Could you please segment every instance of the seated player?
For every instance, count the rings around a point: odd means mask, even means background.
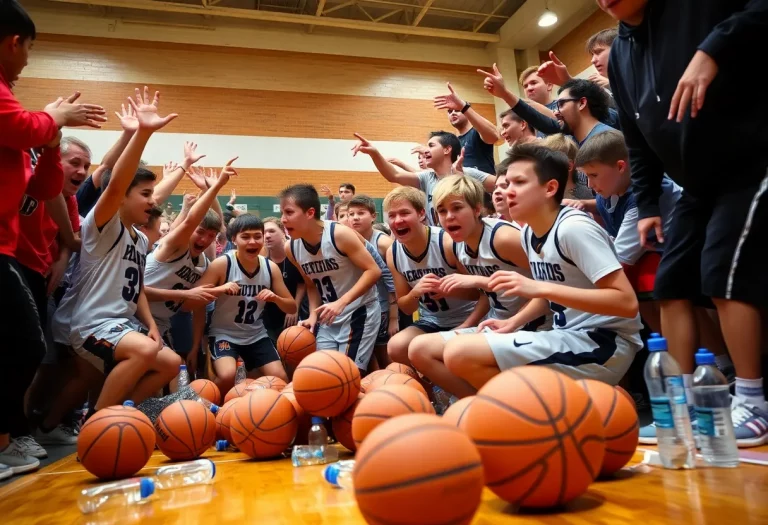
[[[396,362],[410,365],[408,346],[414,338],[425,333],[434,333],[478,325],[487,310],[475,310],[475,304],[480,294],[477,290],[459,290],[445,295],[440,289],[441,279],[457,272],[457,262],[452,239],[439,227],[425,226],[420,222],[426,211],[426,197],[424,193],[414,188],[402,186],[389,193],[384,200],[384,210],[396,239],[387,252],[387,263],[393,275],[398,307],[409,316],[418,310],[419,320],[390,339],[387,349],[390,358]]]
[[[509,221],[509,209],[507,205],[505,191],[508,186],[506,179],[506,173],[500,173],[497,168],[497,175],[494,190],[492,194],[492,198],[494,209],[498,218],[504,220]]]
[[[499,219],[481,218],[483,188],[475,181],[465,177],[451,176],[442,180],[435,188],[433,199],[441,225],[454,241],[459,273],[453,273],[440,279],[439,288],[442,293],[449,294],[457,290],[481,290],[487,295],[487,301],[478,301],[478,308],[488,309],[487,318],[502,320],[512,317],[527,303],[527,299],[512,295],[498,295],[490,290],[490,279],[496,271],[516,272],[530,278],[531,274],[527,257],[522,247],[519,226]],[[476,326],[459,330],[417,336],[408,346],[408,355],[412,364],[432,381],[451,393],[461,397],[475,393],[473,387],[449,372],[443,361],[443,353],[446,342],[458,333],[472,333],[477,331]],[[536,330],[544,321],[543,317],[529,324],[525,329]]]
[[[597,213],[595,207],[595,198],[591,190],[588,185],[587,177],[583,172],[579,170],[576,164],[576,158],[579,148],[576,143],[571,137],[558,133],[559,134],[550,135],[542,139],[539,144],[553,150],[565,154],[569,162],[569,176],[563,200],[563,205],[586,211],[594,215]]]
[[[516,145],[503,163],[507,168],[507,197],[511,218],[527,223],[522,232],[523,245],[533,274],[533,280],[515,271],[496,271],[490,279],[489,289],[501,297],[513,295],[531,299],[518,313],[505,320],[489,319],[480,324],[480,329],[489,328],[494,332],[460,335],[445,343],[444,361],[450,372],[477,389],[502,370],[529,364],[551,366],[574,378],[591,378],[615,385],[625,374],[642,344],[639,334],[641,326],[636,297],[614,253],[608,234],[584,212],[560,205],[569,173],[566,155],[532,143]],[[534,332],[522,330],[525,324],[551,310],[553,314],[553,330]]]
[[[382,273],[357,232],[341,224],[321,220],[319,197],[314,187],[305,183],[286,188],[280,194],[282,221],[291,240],[286,244],[286,252],[290,261],[299,268],[305,281],[309,302],[309,318],[301,323],[316,333],[316,349],[342,351],[355,362],[362,375],[366,373],[378,332],[381,319],[375,285]]]
[[[147,222],[154,203],[153,188],[156,177],[151,171],[139,167],[141,155],[151,135],[175,118],[175,113],[162,118],[158,114],[158,92],[152,100],[146,87],[142,94],[137,88],[136,99],[129,99],[136,112],[139,127],[114,167],[109,184],[83,222],[79,277],[72,290],[77,296],[72,316],[73,321],[70,339],[74,350],[107,375],[100,396],[91,411],[118,404],[129,398],[138,403],[157,391],[177,375],[181,360],[173,351],[163,346],[162,338],[152,317],[143,288],[143,277],[148,245],[147,238],[132,225]],[[143,332],[136,319],[146,326],[147,336]]]
[[[210,291],[218,296],[211,318],[209,333],[214,342],[210,353],[216,377],[215,381],[221,392],[228,392],[234,385],[237,358],[242,357],[249,377],[256,378],[266,375],[279,377],[287,382],[288,378],[275,347],[262,321],[265,305],[273,302],[285,313],[292,314],[297,312],[296,303],[286,287],[278,265],[259,254],[264,244],[264,225],[258,217],[246,213],[233,220],[228,227],[228,234],[236,246],[236,250],[228,252],[211,263],[197,286],[202,288],[213,286]],[[203,335],[203,323],[196,323],[192,348],[198,348]],[[202,305],[207,301],[190,300],[183,308],[193,310]]]
[[[398,332],[398,309],[391,272],[386,265],[382,270],[382,276],[377,282],[378,299],[381,312],[381,321],[374,351],[379,367],[385,367],[390,363],[387,352],[388,340]],[[381,231],[374,229],[374,223],[377,217],[375,203],[370,197],[362,195],[352,198],[348,203],[348,209],[349,225],[374,247],[382,260],[386,260],[386,252],[392,244],[393,240]]]

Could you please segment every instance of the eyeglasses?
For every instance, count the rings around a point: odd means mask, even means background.
[[[559,111],[560,110],[561,110],[564,104],[568,102],[577,101],[582,100],[579,98],[565,98],[561,99],[557,99],[556,101],[556,105]]]

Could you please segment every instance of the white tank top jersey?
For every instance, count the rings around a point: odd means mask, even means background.
[[[419,189],[425,193],[427,197],[426,217],[428,225],[439,227],[439,222],[436,211],[433,206],[432,201],[432,197],[434,189],[441,180],[433,170],[428,170],[422,171],[417,174],[419,181]],[[489,175],[475,168],[465,167],[463,172],[465,176],[470,177],[478,181],[482,185]]]
[[[319,246],[309,246],[303,239],[295,239],[291,241],[291,250],[294,258],[299,266],[315,286],[321,298],[322,304],[334,302],[348,292],[360,280],[364,271],[355,265],[346,254],[339,250],[335,241],[335,230],[337,223],[329,221],[324,221],[324,227]],[[376,287],[371,287],[362,296],[351,302],[335,320],[333,325],[344,324],[355,310],[362,306],[378,300]]]
[[[378,300],[383,312],[387,312],[389,307],[389,292],[384,275],[378,280],[376,285]],[[378,241],[381,235],[387,235],[383,232],[374,229],[369,243],[375,248],[378,254]],[[383,268],[381,272],[384,272]]]
[[[98,327],[107,321],[134,321],[139,296],[143,286],[148,240],[144,234],[132,226],[134,238],[116,213],[99,231],[96,223],[93,209],[86,217],[81,227],[82,237],[82,246],[80,254],[80,271],[76,287],[77,299],[72,314],[72,319],[78,320],[72,330],[79,332],[80,340],[86,339]]]
[[[66,290],[59,302],[53,315],[50,320],[51,335],[54,342],[68,346],[71,344],[70,339],[72,314],[77,300],[78,294],[77,281],[78,283],[80,268],[80,254],[77,252],[72,254],[66,271],[62,279],[62,285],[66,286]]]
[[[404,277],[412,289],[426,274],[434,274],[440,277],[456,273],[457,269],[449,264],[445,255],[443,242],[445,233],[442,229],[431,226],[426,228],[428,240],[426,250],[418,256],[411,255],[399,241],[395,241],[392,246],[392,255],[396,271]],[[437,299],[432,298],[430,294],[426,294],[419,300],[419,321],[425,321],[446,329],[454,328],[464,322],[474,309],[477,302],[448,297]]]
[[[161,262],[155,258],[155,251],[151,252],[147,258],[145,278],[145,285],[150,287],[167,290],[187,290],[193,288],[208,267],[207,257],[202,252],[198,258],[199,267],[192,258],[187,249],[184,254],[171,261]],[[170,319],[181,307],[182,302],[166,301],[154,301],[149,303],[151,312],[161,334],[165,333],[170,327]]]
[[[513,228],[520,231],[519,225],[499,219],[491,218],[482,218],[483,230],[480,237],[477,253],[473,253],[466,242],[457,243],[455,247],[457,258],[466,269],[469,274],[485,277],[490,277],[497,271],[514,271],[526,277],[532,278],[529,268],[520,268],[510,261],[505,260],[497,254],[493,246],[495,236],[500,228]],[[510,296],[498,295],[492,292],[485,292],[489,298],[490,308],[488,317],[494,319],[506,319],[516,314],[528,300],[517,296]]]
[[[543,239],[536,239],[529,225],[523,228],[522,239],[534,279],[582,289],[597,289],[594,283],[613,272],[622,268],[618,260],[607,232],[601,227],[586,213],[569,207],[562,207],[553,226]],[[557,330],[573,330],[586,331],[600,328],[613,331],[626,339],[641,344],[639,333],[642,325],[638,314],[633,318],[625,318],[593,314],[560,305],[550,301],[550,307],[553,313],[553,328]]]

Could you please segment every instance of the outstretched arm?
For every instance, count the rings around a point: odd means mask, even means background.
[[[495,144],[500,138],[496,125],[485,118],[470,107],[464,113],[470,123],[486,144]],[[438,96],[434,98],[434,108],[441,110],[445,110],[462,111],[466,104],[466,102],[458,96],[448,81],[447,86],[450,94]]]
[[[398,170],[394,165],[390,164],[384,156],[366,139],[361,135],[355,132],[354,136],[359,140],[352,149],[354,157],[359,153],[363,153],[369,155],[377,169],[385,179],[392,183],[419,188],[419,179],[417,174],[409,172],[403,172]]]

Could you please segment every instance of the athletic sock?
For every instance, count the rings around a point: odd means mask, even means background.
[[[768,409],[768,402],[766,402],[763,386],[763,378],[753,379],[744,379],[737,377],[735,385],[735,393],[737,397],[764,410]]]

